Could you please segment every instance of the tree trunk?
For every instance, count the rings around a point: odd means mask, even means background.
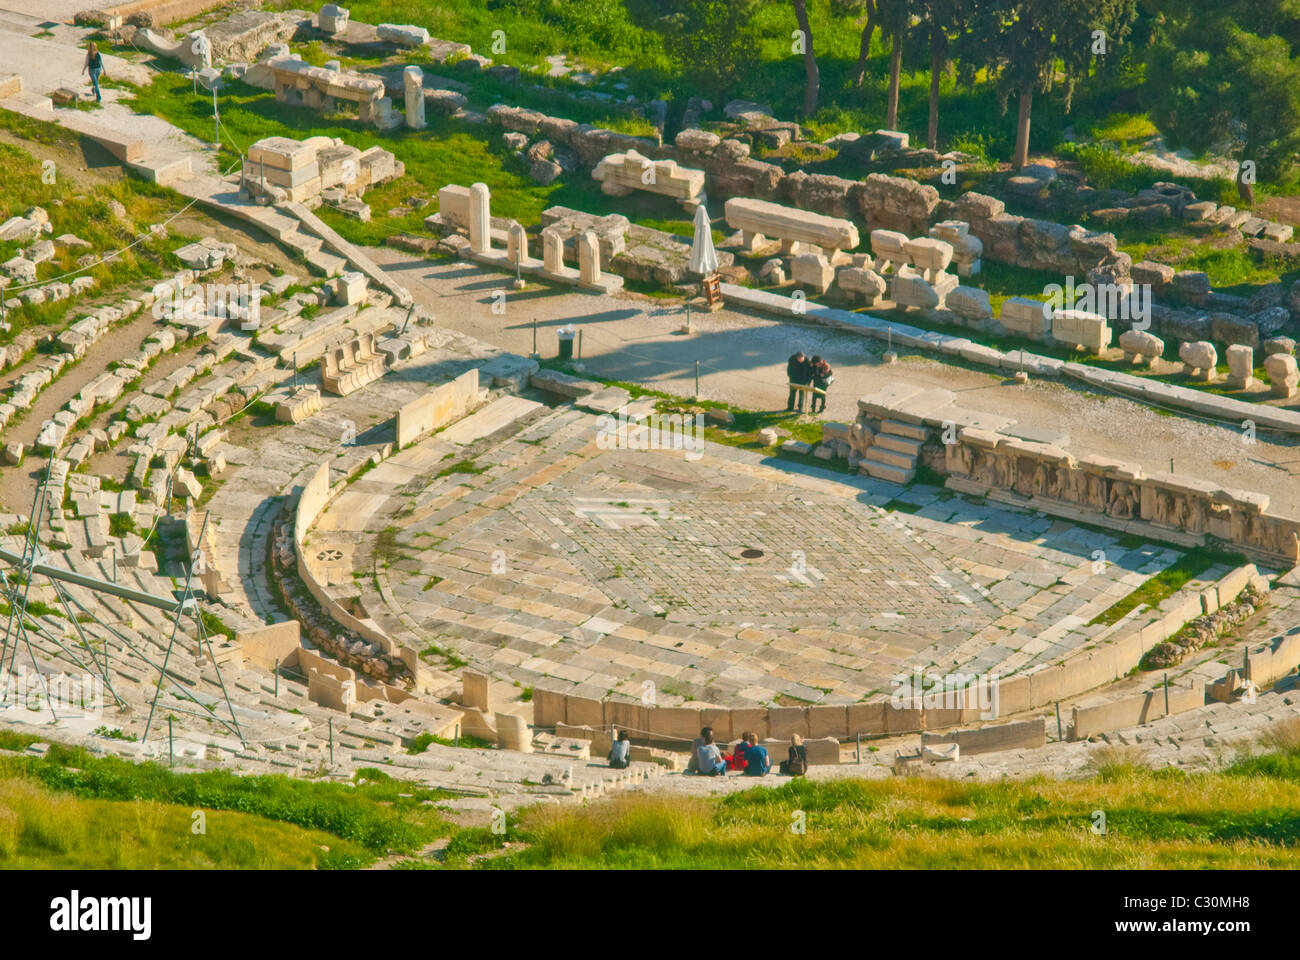
[[[1014,168],[1018,170],[1024,167],[1028,161],[1030,127],[1033,93],[1033,86],[1031,82],[1023,86],[1019,95],[1019,104],[1017,136],[1012,164]]]
[[[941,35],[936,31],[931,34],[931,72],[929,96],[929,120],[927,136],[927,146],[933,150],[937,150],[938,144],[938,111],[940,84],[940,79],[945,60],[943,45],[940,39]]]
[[[804,51],[803,56],[806,75],[806,83],[803,112],[805,117],[810,117],[817,112],[819,96],[819,71],[814,52],[812,31],[807,12],[805,0],[793,0],[795,12],[799,27],[804,36]]]
[[[886,121],[886,129],[897,130],[900,76],[901,72],[902,40],[901,31],[892,36],[887,116]]]
[[[1236,184],[1239,195],[1243,202],[1248,206],[1253,208],[1255,204],[1255,192],[1252,184],[1243,180],[1244,166],[1239,162],[1236,178]]]
[[[861,86],[864,80],[866,64],[869,57],[870,44],[876,25],[876,18],[875,5],[871,4],[868,8],[867,20],[861,35],[860,46],[860,52],[853,76],[854,86]]]

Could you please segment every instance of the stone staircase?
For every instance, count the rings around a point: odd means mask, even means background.
[[[860,462],[861,468],[874,478],[904,484],[914,479],[921,450],[929,435],[929,428],[892,419],[884,419],[880,431],[875,437],[874,442]]]
[[[283,246],[301,257],[315,270],[328,277],[337,276],[348,267],[348,259],[325,249],[325,240],[301,229],[302,221],[273,207],[257,205],[239,197],[239,174],[235,173],[224,178],[213,176],[180,176],[164,184],[206,206],[232,215],[261,229]]]

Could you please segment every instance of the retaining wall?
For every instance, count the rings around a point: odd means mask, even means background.
[[[730,708],[699,704],[676,707],[652,707],[637,703],[581,697],[538,686],[533,689],[534,725],[627,729],[634,738],[669,742],[693,740],[704,725],[712,726],[717,740],[733,740],[748,730],[760,738],[782,739],[796,732],[807,739],[831,737],[839,740],[903,735],[964,725],[994,718],[984,713],[1005,716],[1065,701],[1128,675],[1151,647],[1178,632],[1189,621],[1203,612],[1202,591],[1183,590],[1166,600],[1147,617],[1121,622],[1116,633],[1094,647],[1034,672],[1000,679],[995,686],[996,702],[991,712],[974,705],[953,706],[926,696],[898,703],[888,698],[862,703],[760,708]],[[1229,572],[1211,588],[1222,603],[1231,602],[1252,580],[1259,586],[1260,577],[1252,564]],[[999,727],[985,727],[990,731],[970,743],[995,742],[999,736],[1012,737],[1017,745],[1030,745],[1034,735],[1028,728],[997,732]],[[1281,669],[1284,655],[1256,653],[1261,674]],[[1287,638],[1286,654],[1300,658],[1300,637]],[[1178,709],[1190,709],[1188,698],[1179,693]],[[1126,706],[1117,716],[1130,717],[1134,711]],[[1203,702],[1204,690],[1194,692]],[[1129,727],[1142,720],[1117,725]],[[1176,701],[1171,689],[1171,708]]]
[[[448,383],[442,384],[421,397],[402,406],[396,414],[396,448],[400,450],[444,425],[464,415],[477,398],[479,389],[478,368],[472,368]]]

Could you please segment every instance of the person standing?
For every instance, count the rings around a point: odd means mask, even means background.
[[[92,41],[89,45],[86,58],[83,67],[83,74],[88,71],[97,102],[102,102],[102,97],[98,82],[100,77],[105,72],[102,56],[99,51],[96,43]]]
[[[811,413],[824,412],[827,400],[826,391],[834,380],[833,372],[828,362],[819,356],[814,356],[810,364],[812,377],[812,384],[817,392],[812,393],[811,408]],[[818,405],[820,400],[820,409]]]
[[[795,412],[797,399],[797,412],[803,412],[805,390],[796,389],[796,385],[809,385],[812,381],[812,366],[803,351],[798,351],[789,358],[787,365],[787,375],[790,388],[787,403],[787,412]]]

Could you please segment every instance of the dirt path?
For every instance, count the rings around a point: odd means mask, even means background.
[[[850,422],[856,417],[856,399],[895,382],[953,390],[972,409],[1001,414],[1077,453],[1090,451],[1141,464],[1149,472],[1175,470],[1236,488],[1268,493],[1274,510],[1300,517],[1300,438],[1262,435],[1252,444],[1245,443],[1240,430],[1179,415],[1174,417],[1122,397],[1104,396],[1048,379],[1017,387],[997,375],[940,362],[924,354],[904,355],[896,365],[886,366],[879,360],[885,344],[856,334],[729,310],[694,317],[694,333],[679,333],[685,314],[679,302],[632,296],[613,297],[565,292],[536,283],[507,301],[505,314],[492,313],[493,290],[509,290],[509,277],[464,261],[426,261],[397,250],[371,248],[367,252],[433,311],[436,322],[522,355],[531,354],[536,317],[538,350],[544,356],[556,356],[556,328],[573,323],[582,331],[582,357],[589,372],[603,378],[636,382],[685,397],[694,395],[697,359],[701,396],[756,410],[781,410],[786,400],[785,360],[797,349],[827,357],[837,373],[824,419]]]

